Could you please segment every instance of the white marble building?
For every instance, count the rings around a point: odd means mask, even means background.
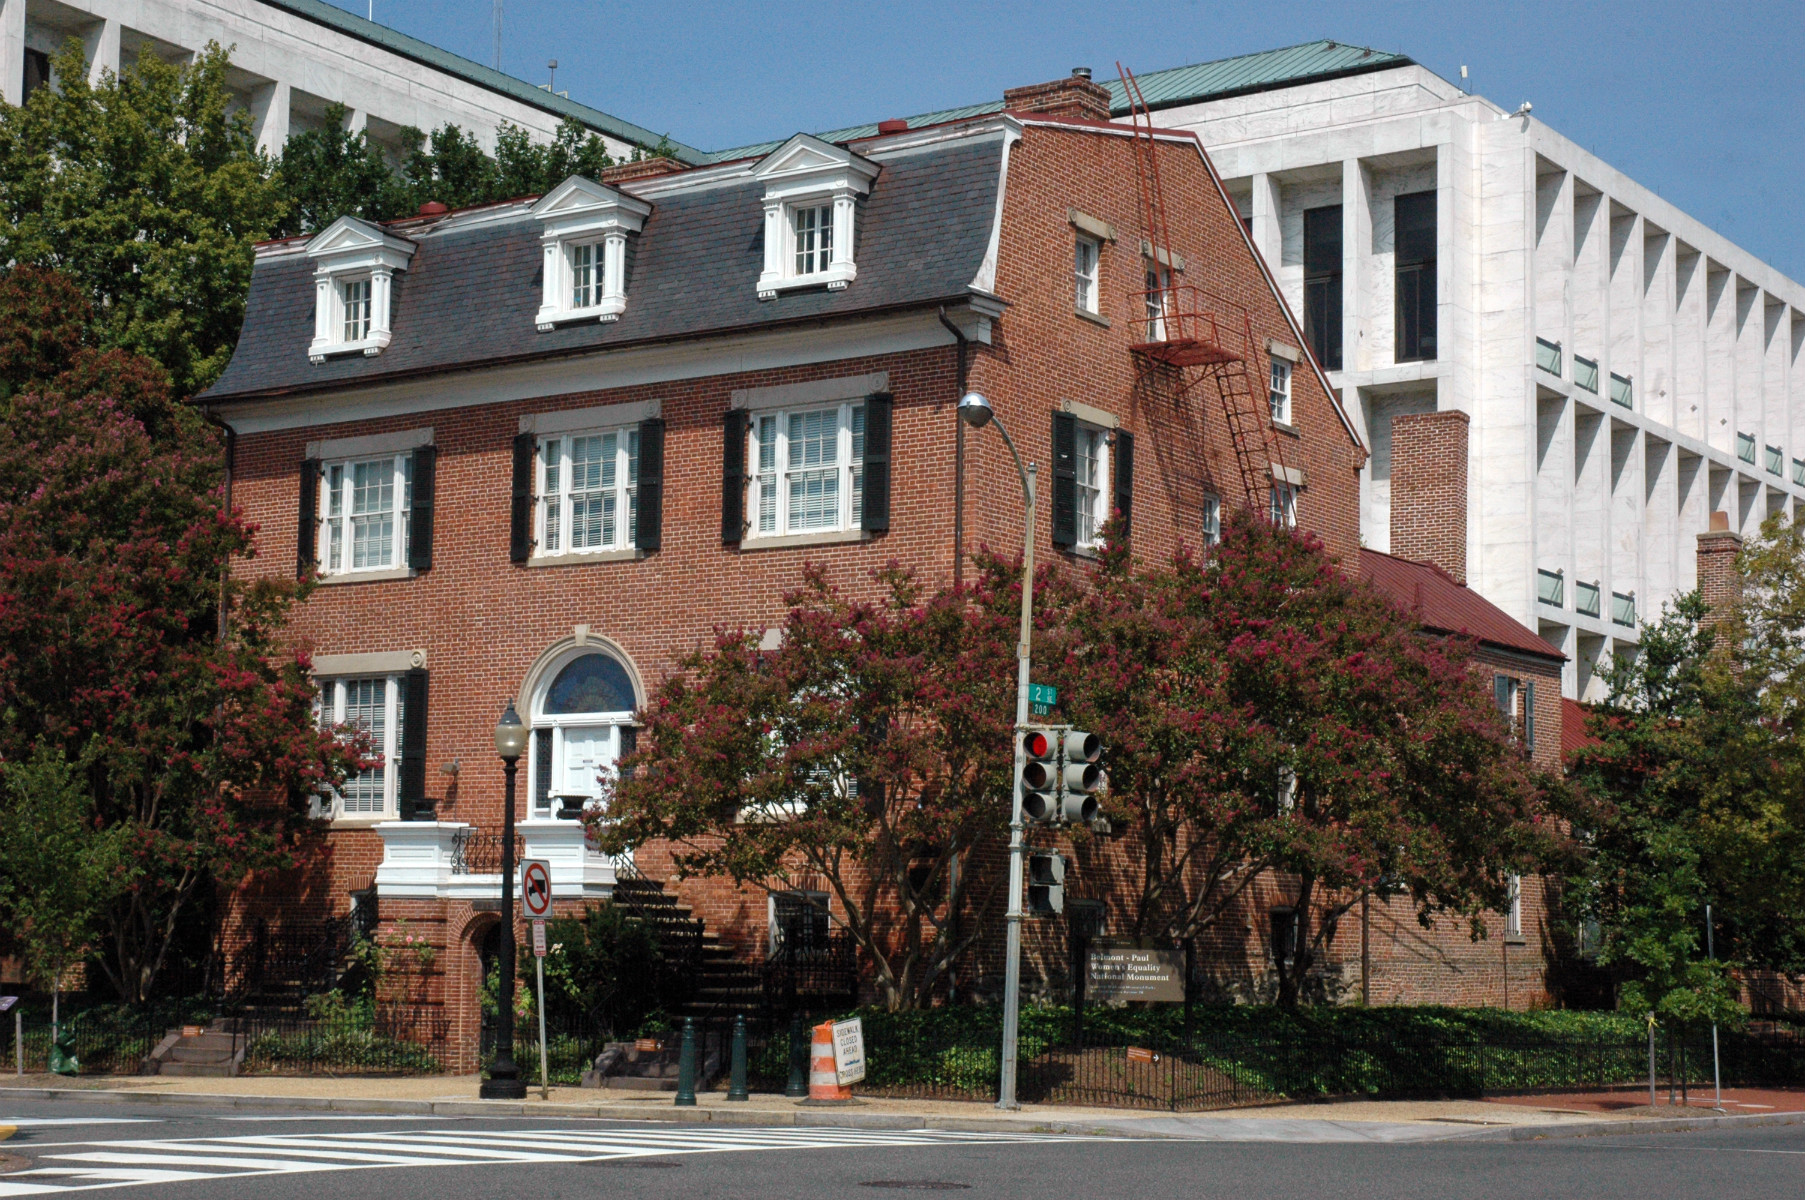
[[[0,0],[0,97],[13,104],[48,78],[48,59],[72,37],[83,42],[92,79],[151,53],[170,61],[184,60],[213,40],[231,51],[233,91],[253,116],[260,146],[277,154],[291,131],[318,126],[333,101],[348,106],[351,129],[367,128],[377,144],[395,148],[403,126],[429,131],[450,122],[465,128],[492,150],[497,127],[504,121],[525,129],[538,140],[548,140],[566,117],[573,117],[603,137],[616,158],[659,142],[658,134],[447,52],[319,0]],[[679,157],[699,162],[697,152],[680,146]]]
[[[1639,623],[1696,582],[1696,538],[1719,510],[1746,536],[1771,512],[1795,513],[1805,496],[1805,289],[1522,110],[1509,111],[1401,57],[1372,53],[1364,67],[1255,84],[1220,98],[1151,97],[1158,125],[1196,130],[1210,151],[1260,250],[1273,265],[1373,452],[1363,478],[1362,534],[1369,548],[1389,548],[1389,423],[1396,414],[1456,409],[1469,415],[1467,570],[1469,585],[1569,654],[1565,693],[1584,699],[1601,695],[1607,655],[1634,651]],[[1357,49],[1325,43],[1272,55]]]

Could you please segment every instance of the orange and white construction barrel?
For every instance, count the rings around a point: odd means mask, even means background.
[[[812,1032],[811,1055],[809,1081],[809,1101],[851,1101],[851,1089],[839,1084],[835,1060],[832,1022],[815,1026]]]

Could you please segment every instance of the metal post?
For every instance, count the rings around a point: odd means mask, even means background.
[[[489,1099],[523,1099],[527,1093],[513,1056],[514,1036],[515,942],[513,890],[515,862],[514,853],[514,817],[517,759],[504,759],[505,789],[501,865],[501,905],[499,1003],[496,1053],[487,1078],[479,1087],[479,1097]]]
[[[541,1067],[541,1088],[542,1100],[549,1100],[549,1071],[548,1064],[543,972],[543,958],[535,954],[538,997],[539,1050]]]
[[[787,1098],[801,1099],[808,1097],[808,1086],[807,1077],[809,1061],[809,1051],[808,1032],[799,1013],[793,1011],[790,1035],[790,1069],[785,1094]]]
[[[677,1091],[674,1100],[674,1106],[696,1106],[696,1051],[694,1018],[686,1017],[684,1021],[680,1051]]]
[[[744,1014],[736,1014],[732,1034],[730,1077],[730,1085],[726,1100],[731,1101],[749,1101],[749,1093],[747,1082],[747,1030]]]
[[[1016,1091],[1019,1022],[1022,897],[1024,883],[1023,750],[1019,733],[1029,720],[1030,651],[1034,576],[1034,546],[1036,527],[1036,466],[1031,463],[1021,472],[1025,496],[1024,560],[1018,653],[1016,728],[1010,833],[1010,854],[1006,922],[1006,964],[1002,1056],[998,1109],[1018,1110]],[[997,426],[1020,468],[1020,457],[1000,420]]]
[[[1721,1091],[1721,1075],[1718,1030],[1717,1022],[1713,1019],[1712,1026],[1714,1086],[1716,1099],[1714,1108],[1718,1111],[1723,1111]],[[1712,921],[1711,905],[1707,904],[1705,908],[1708,959],[1714,962],[1714,931]]]
[[[1649,1073],[1649,1105],[1651,1109],[1657,1106],[1656,1070],[1656,1052],[1655,1037],[1656,1019],[1652,1010],[1648,1015],[1648,1051]]]
[[[16,1074],[23,1076],[24,1072],[24,1060],[22,1034],[22,1010],[15,1009],[15,1028],[14,1033]]]

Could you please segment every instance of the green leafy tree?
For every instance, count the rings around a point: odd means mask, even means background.
[[[581,916],[557,917],[548,923],[545,971],[548,1008],[574,1005],[602,1021],[614,1035],[634,1034],[649,1020],[678,1010],[689,995],[694,981],[682,978],[676,965],[665,960],[657,936],[649,927],[616,905],[605,903],[591,907]],[[531,989],[536,971],[529,955],[520,960],[521,980]]]
[[[957,917],[994,899],[995,879],[974,892],[971,856],[980,843],[1002,835],[1010,791],[1014,624],[1010,579],[991,571],[971,594],[945,593],[925,599],[908,573],[894,567],[879,573],[876,598],[848,596],[813,566],[793,596],[780,649],[762,652],[760,632],[723,631],[710,649],[690,656],[646,705],[638,751],[626,757],[597,834],[613,853],[659,838],[673,842],[680,873],[725,877],[776,892],[824,890],[832,897],[831,919],[854,941],[889,1009],[920,1007],[985,922]]]
[[[179,395],[201,390],[223,370],[238,336],[256,241],[269,236],[280,225],[287,206],[268,160],[257,148],[247,112],[228,112],[227,53],[213,43],[184,65],[171,65],[148,53],[121,74],[108,73],[91,86],[79,44],[74,42],[52,60],[58,86],[37,90],[23,106],[0,108],[0,262],[55,268],[69,277],[89,302],[90,340],[97,350],[121,348],[160,364]]]
[[[1469,667],[1469,647],[1457,640],[1422,637],[1414,620],[1371,587],[1349,577],[1314,538],[1238,513],[1208,560],[1181,554],[1168,567],[1135,570],[1120,547],[1107,554],[1095,585],[1077,594],[1054,636],[1074,718],[1099,732],[1108,748],[1111,811],[1133,833],[1139,893],[1134,932],[1183,940],[1222,920],[1257,878],[1274,882],[1295,910],[1292,946],[1276,948],[1277,999],[1292,1007],[1340,920],[1363,895],[1405,898],[1425,926],[1443,914],[1465,919],[1475,937],[1483,936],[1482,916],[1507,904],[1509,877],[1548,865],[1561,847],[1550,782],[1537,776]]]
[[[321,125],[289,135],[277,172],[279,184],[291,205],[278,231],[285,235],[317,232],[346,215],[376,222],[403,214],[408,197],[403,184],[365,130],[349,131],[346,127],[349,109],[337,102],[327,107]],[[416,143],[421,137],[416,129],[407,132]]]
[[[98,829],[94,803],[80,764],[71,763],[59,749],[39,743],[26,759],[9,761],[0,774],[0,853],[0,911],[25,953],[25,960],[35,981],[59,996],[69,969],[81,962],[96,940],[106,911],[129,880],[129,855],[123,828]]]
[[[122,846],[120,886],[99,909],[98,967],[125,1001],[151,993],[200,897],[256,868],[291,864],[314,831],[311,803],[358,764],[363,749],[317,728],[307,664],[283,648],[284,620],[301,591],[292,583],[241,578],[230,567],[253,551],[253,528],[221,505],[221,453],[212,430],[171,399],[154,365],[128,353],[77,346],[64,362],[44,342],[0,332],[0,371],[8,369],[4,347],[36,347],[11,363],[10,394],[0,405],[0,763],[28,763],[41,753],[60,753],[86,791],[92,838]],[[40,294],[15,279],[0,284],[0,301]],[[30,315],[0,307],[0,331]],[[65,286],[39,277],[42,295],[62,295]],[[221,637],[220,605],[232,613],[228,636]]]

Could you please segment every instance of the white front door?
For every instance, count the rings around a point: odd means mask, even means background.
[[[613,726],[570,726],[562,729],[562,754],[555,789],[559,795],[593,797],[600,795],[599,777],[613,767],[615,730]]]

